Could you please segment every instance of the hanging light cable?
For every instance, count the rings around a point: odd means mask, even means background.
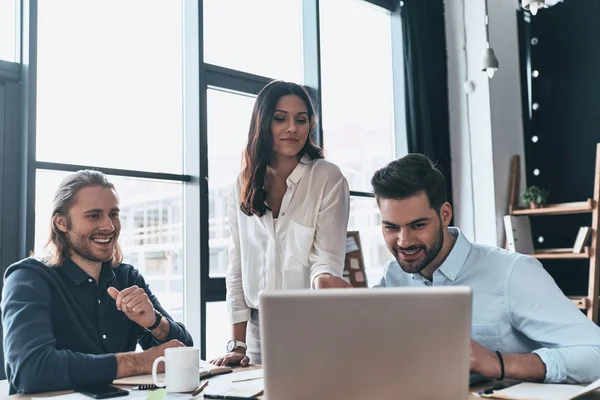
[[[486,36],[486,49],[482,58],[482,71],[486,72],[489,78],[491,79],[499,68],[499,62],[495,54],[494,50],[490,47],[489,38],[489,24],[488,7],[487,0],[485,0],[485,14]]]

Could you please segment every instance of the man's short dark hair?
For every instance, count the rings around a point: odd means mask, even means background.
[[[376,172],[372,178],[371,183],[378,202],[381,199],[389,199],[402,200],[417,195],[422,192],[426,194],[429,200],[430,206],[439,212],[442,205],[447,201],[446,192],[446,180],[441,172],[428,157],[422,154],[412,153],[390,163]]]

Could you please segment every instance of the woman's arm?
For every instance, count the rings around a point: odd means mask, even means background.
[[[309,261],[311,266],[310,281],[313,287],[338,287],[347,286],[341,278],[344,266],[346,245],[347,228],[349,216],[349,210],[350,200],[348,183],[340,173],[339,179],[331,181],[331,187],[325,190],[326,195],[319,206],[316,224],[314,243],[309,255]]]

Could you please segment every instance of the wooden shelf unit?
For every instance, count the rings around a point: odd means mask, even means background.
[[[551,204],[543,207],[534,209],[528,208],[520,208],[512,209],[511,215],[519,216],[548,215],[563,215],[568,214],[591,213],[594,207],[594,203],[592,199],[588,199],[587,201],[581,202]]]
[[[536,250],[534,254],[529,254],[538,259],[589,259],[591,256],[590,247],[586,246],[583,252],[579,253],[573,253],[572,248],[558,249],[542,249]]]
[[[573,296],[569,297],[580,309],[586,311],[588,317],[598,324],[598,309],[600,305],[600,262],[600,254],[598,230],[600,223],[600,214],[598,205],[600,200],[600,142],[596,148],[596,153],[593,198],[585,201],[554,204],[535,209],[519,207],[520,171],[520,157],[517,155],[512,158],[509,193],[509,214],[516,216],[544,216],[592,213],[590,246],[585,248],[584,252],[576,254],[569,251],[571,249],[554,249],[536,250],[532,256],[542,260],[547,259],[589,259],[588,290],[587,296]]]
[[[587,310],[589,302],[589,298],[582,296],[569,296],[569,298],[579,309],[583,310]]]

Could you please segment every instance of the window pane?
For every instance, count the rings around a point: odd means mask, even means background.
[[[230,1],[216,0],[204,0],[204,48],[205,62],[268,77],[288,80],[298,83],[303,83],[302,40],[301,0],[234,0]]]
[[[183,63],[182,14],[181,2],[174,0],[108,0],[98,1],[56,0],[39,2],[37,104],[37,159],[43,161],[160,172],[182,173],[183,168],[182,153],[182,67]]]
[[[17,48],[19,37],[18,29],[19,25],[17,22],[19,18],[19,9],[17,3],[18,0],[0,0],[0,60],[15,62],[17,61]]]
[[[117,177],[110,176],[110,181],[115,184],[120,199],[121,231],[119,242],[124,254],[124,262],[131,264],[142,273],[150,288],[173,318],[179,321],[183,321],[183,267],[183,223],[182,219],[183,199],[183,184],[176,183]],[[49,233],[53,196],[58,186],[67,173],[61,172],[37,170],[36,182],[35,255],[45,255],[44,245]]]
[[[321,28],[322,101],[324,144],[328,159],[340,167],[348,180],[352,191],[371,191],[370,178],[374,172],[395,157],[395,148],[393,116],[393,89],[391,43],[391,22],[389,12],[363,1],[347,0],[330,0],[320,2]]]
[[[242,151],[246,142],[254,100],[254,96],[235,94],[209,88],[207,92],[209,188],[209,239],[210,257],[209,266],[210,276],[215,277],[224,276],[227,270],[228,260],[229,230],[227,212],[227,200],[233,184],[240,170]]]
[[[225,348],[227,341],[231,339],[231,326],[225,302],[206,302],[206,359],[209,360],[213,359],[226,353]]]
[[[374,198],[355,197],[351,197],[350,208],[349,226],[348,230],[358,231],[360,236],[361,245],[362,249],[368,286],[371,287],[378,283],[381,279],[384,265],[394,257],[387,248],[381,232],[381,216]]]

